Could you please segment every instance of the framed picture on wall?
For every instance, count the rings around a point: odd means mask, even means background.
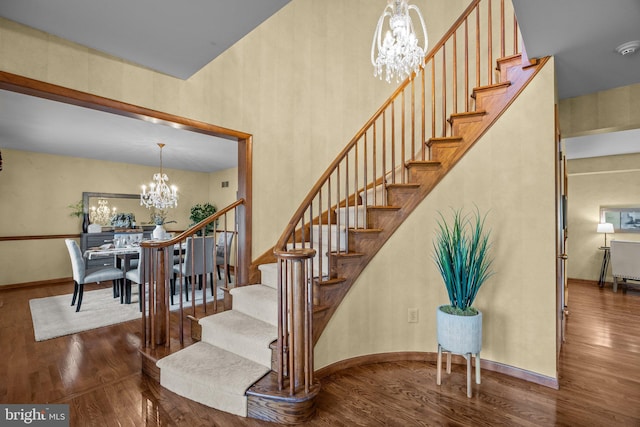
[[[615,233],[627,233],[640,232],[640,204],[635,205],[603,206],[600,207],[600,221],[613,224]]]

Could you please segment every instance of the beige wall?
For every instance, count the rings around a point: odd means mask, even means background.
[[[437,211],[448,212],[449,207],[472,209],[475,203],[483,213],[488,211],[487,225],[492,231],[496,274],[480,290],[475,304],[484,314],[482,357],[551,377],[556,378],[555,343],[555,207],[554,184],[554,74],[551,60],[512,106],[400,227],[367,267],[336,312],[318,343],[315,353],[316,369],[340,360],[366,354],[400,351],[437,351],[435,312],[437,306],[448,302],[444,286],[431,257]],[[419,308],[419,323],[407,323],[407,308]]]
[[[81,219],[69,216],[72,210],[67,206],[82,199],[82,192],[100,192],[138,194],[142,183],[148,182],[157,168],[102,161],[3,149],[3,169],[0,176],[0,193],[2,200],[0,204],[0,237],[19,236],[77,234],[81,232]],[[71,277],[71,270],[67,252],[62,239],[52,240],[0,241],[0,285]],[[180,183],[178,208],[170,210],[168,220],[178,221],[165,227],[169,230],[183,230],[189,225],[189,207],[201,200],[207,200],[209,192],[208,174],[165,169],[172,181]],[[139,223],[149,222],[149,217],[136,217]]]
[[[130,103],[251,133],[254,137],[254,174],[253,253],[256,257],[274,244],[301,200],[329,163],[396,87],[373,77],[369,56],[373,30],[384,5],[364,0],[340,1],[294,0],[223,54],[186,81],[159,74],[0,18],[0,69]],[[440,38],[467,5],[467,0],[418,0],[417,4],[424,13],[432,45]]]
[[[238,168],[231,168],[209,174],[209,200],[219,209],[227,206],[237,200],[238,180]],[[222,182],[228,182],[228,187],[222,188]]]
[[[631,154],[574,160],[568,162],[569,183],[568,192],[568,244],[567,253],[570,257],[567,264],[568,277],[587,280],[599,280],[603,254],[598,248],[604,244],[604,235],[596,233],[597,222],[600,222],[600,206],[613,205],[631,205],[640,206],[640,154]],[[617,233],[613,235],[608,235],[608,242],[612,239],[623,240],[640,240],[640,233]],[[610,268],[607,275],[607,281],[612,281]]]
[[[640,84],[636,84],[597,92],[582,96],[565,99],[559,103],[559,113],[562,135],[565,138],[597,133],[603,133],[629,129],[640,128],[640,88]]]
[[[383,5],[369,0],[295,0],[187,81],[171,78],[0,19],[0,69],[134,104],[247,132],[253,134],[254,192],[253,257],[272,247],[305,194],[330,162],[396,87],[373,78],[369,58],[372,33]],[[429,256],[436,209],[475,202],[483,210],[491,209],[491,224],[495,230],[497,274],[481,292],[476,305],[485,312],[485,358],[555,377],[555,318],[553,174],[553,80],[550,64],[509,112],[403,226],[360,278],[332,321],[317,348],[317,367],[351,356],[370,352],[420,350],[435,351],[433,311],[444,299],[444,291]],[[426,19],[432,46],[468,4],[468,0],[416,0]],[[411,305],[420,308],[420,323],[407,325],[406,312]]]

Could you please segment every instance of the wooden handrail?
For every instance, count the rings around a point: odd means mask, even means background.
[[[238,200],[226,207],[208,217],[181,233],[179,235],[169,239],[160,241],[152,240],[141,242],[141,247],[158,248],[164,248],[175,245],[185,238],[203,230],[209,224],[222,217],[227,213],[244,204],[244,199],[238,199]]]

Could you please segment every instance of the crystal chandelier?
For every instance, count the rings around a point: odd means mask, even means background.
[[[108,225],[110,222],[112,216],[116,214],[117,207],[109,208],[109,202],[105,199],[98,199],[98,207],[92,206],[90,213],[90,222],[102,225]]]
[[[153,182],[151,183],[148,193],[145,185],[142,186],[142,192],[140,196],[140,204],[148,208],[152,207],[159,209],[173,208],[177,206],[177,188],[174,186],[169,187],[167,183],[168,177],[162,170],[162,150],[165,144],[161,143],[156,144],[160,147],[160,172],[153,175]]]
[[[373,39],[371,53],[371,60],[374,67],[374,75],[382,79],[383,68],[385,72],[385,79],[389,84],[394,76],[399,83],[413,72],[417,72],[423,67],[428,41],[426,27],[422,16],[417,6],[413,5],[408,5],[407,0],[388,0],[388,3],[379,19]],[[420,47],[414,29],[413,23],[409,15],[409,10],[414,10],[418,17],[422,28],[424,43],[424,47]],[[389,18],[388,28],[383,39],[382,34],[385,18]]]

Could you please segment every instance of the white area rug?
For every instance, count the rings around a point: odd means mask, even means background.
[[[141,315],[138,304],[120,304],[120,298],[113,298],[113,288],[108,288],[92,291],[85,291],[80,312],[76,312],[76,307],[70,305],[72,298],[71,294],[29,300],[33,323],[35,340],[40,341],[136,319],[140,319]]]
[[[138,301],[138,285],[132,285],[132,304],[120,304],[120,298],[113,298],[113,289],[109,288],[84,292],[83,300],[80,312],[75,312],[76,306],[71,306],[72,294],[70,294],[29,300],[33,323],[35,340],[40,341],[115,324],[141,318]],[[179,295],[175,294],[174,299],[175,304],[171,306],[171,311],[179,308]],[[196,303],[202,300],[202,291],[196,291]],[[224,299],[224,292],[219,288],[218,293],[218,300]],[[210,290],[207,290],[207,300],[211,301]],[[191,304],[183,300],[185,307]]]

